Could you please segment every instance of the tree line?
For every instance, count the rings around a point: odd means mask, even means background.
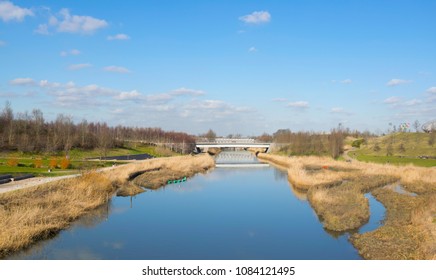
[[[160,128],[150,128],[117,126],[113,127],[109,126],[104,122],[90,122],[83,120],[79,123],[74,123],[71,116],[59,114],[54,121],[46,121],[42,111],[38,109],[34,109],[30,112],[18,113],[14,114],[13,110],[10,103],[7,101],[0,114],[0,149],[4,150],[26,152],[40,152],[55,153],[64,152],[67,154],[72,148],[88,149],[99,149],[102,155],[106,155],[107,151],[112,148],[119,147],[123,147],[126,141],[148,143],[167,147],[176,152],[183,153],[189,153],[195,148],[195,141],[194,137],[183,132],[165,131]]]
[[[294,132],[289,129],[280,129],[272,135],[264,134],[257,138],[258,140],[265,141],[272,141],[278,151],[290,155],[329,155],[334,158],[338,158],[343,153],[344,139],[348,136],[352,136],[356,138],[361,138],[366,139],[374,135],[367,131],[363,132],[353,131],[347,128],[343,128],[341,124],[338,127],[333,129],[328,133],[302,132]]]

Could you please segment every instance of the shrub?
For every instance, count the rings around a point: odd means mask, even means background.
[[[52,169],[57,168],[57,159],[53,158],[51,158],[49,164],[49,168]]]
[[[12,158],[7,161],[7,165],[11,167],[17,167],[18,165],[18,160],[16,158]]]
[[[387,148],[386,149],[386,156],[392,156],[393,154],[393,149],[392,144],[388,144]]]
[[[403,144],[401,143],[399,147],[399,151],[401,152],[405,152],[406,150]]]
[[[35,159],[34,162],[34,168],[41,168],[42,166],[42,159],[38,158],[39,159]]]
[[[377,144],[376,144],[373,149],[376,153],[377,152],[381,150],[380,146]]]
[[[63,159],[62,159],[60,167],[62,168],[60,169],[68,169],[70,166],[70,160],[65,158]]]
[[[363,144],[365,144],[365,139],[361,138],[363,139],[358,139],[353,141],[351,145],[353,146],[351,147],[359,148],[361,148],[359,147]]]

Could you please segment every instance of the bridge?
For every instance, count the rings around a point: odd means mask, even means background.
[[[251,148],[263,148],[267,151],[270,147],[271,143],[259,143],[254,140],[256,139],[246,138],[241,139],[227,138],[217,138],[213,141],[211,141],[197,142],[196,145],[197,149],[204,150],[204,149],[213,148],[244,148],[242,149]]]

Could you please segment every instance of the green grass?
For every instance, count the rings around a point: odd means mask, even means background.
[[[0,159],[0,174],[11,174],[15,175],[20,174],[32,174],[36,176],[57,176],[68,175],[78,173],[82,170],[96,169],[99,168],[111,166],[114,163],[110,161],[71,161],[71,165],[70,168],[66,169],[55,168],[48,172],[49,166],[49,160],[43,160],[41,168],[37,168],[33,167],[34,160],[28,159],[18,159],[19,166],[7,166],[7,159]],[[123,164],[123,162],[117,162],[117,164]],[[60,161],[58,159],[58,164]]]
[[[10,174],[14,175],[23,174],[32,174],[36,176],[43,176],[48,177],[61,176],[66,175],[75,174],[79,172],[78,170],[74,170],[66,169],[67,170],[56,169],[51,172],[48,172],[48,168],[41,168],[21,167],[0,166],[0,174]]]
[[[413,158],[409,158],[394,156],[384,156],[370,155],[362,154],[358,152],[356,152],[356,156],[355,158],[360,161],[386,164],[387,163],[395,165],[403,165],[412,164],[416,166],[427,167],[431,167],[436,166],[436,159],[425,159]],[[352,157],[353,153],[349,153]]]
[[[425,156],[436,157],[436,146],[429,145],[428,142],[430,135],[425,133],[406,133],[396,133],[384,136],[368,139],[367,143],[362,145],[360,149],[349,153],[349,156],[361,161],[380,163],[387,163],[397,165],[401,165],[412,164],[417,166],[428,167],[436,166],[436,159],[421,159],[420,156]],[[392,146],[391,155],[387,156],[389,144]]]
[[[138,144],[131,144],[124,147],[119,148],[115,148],[108,150],[105,156],[113,156],[134,155],[147,153],[155,157],[161,157],[173,155],[179,155],[163,148],[154,146]],[[41,158],[45,160],[48,160],[53,157],[64,157],[66,152],[48,153],[25,153],[14,151],[10,152],[0,152],[0,160],[6,158],[17,158],[21,161],[31,160],[32,161],[36,158]],[[69,151],[70,158],[72,161],[77,160],[83,160],[89,158],[98,158],[104,156],[101,150],[97,149],[89,150],[77,149],[73,149]]]
[[[71,165],[69,169],[64,170],[56,168],[49,172],[48,172],[50,160],[54,158],[57,160],[57,164],[60,165],[61,161],[65,156],[64,152],[52,154],[44,153],[24,153],[16,152],[0,153],[0,174],[33,174],[36,176],[59,176],[77,173],[83,170],[93,169],[111,166],[114,161],[89,161],[84,159],[91,158],[97,158],[101,156],[101,151],[97,150],[86,150],[72,149],[69,154],[70,155]],[[142,145],[138,144],[131,147],[115,148],[108,151],[106,156],[134,155],[147,153],[155,157],[163,157],[177,154],[159,147],[146,145]],[[18,160],[18,166],[8,166],[8,161],[12,158]],[[41,168],[34,168],[35,160],[38,159],[42,159],[42,164]],[[123,161],[117,161],[117,164],[123,164]]]
[[[429,139],[430,135],[426,133],[395,133],[389,135],[368,139],[368,143],[361,146],[361,150],[363,154],[382,156],[386,156],[387,152],[387,148],[391,142],[392,144],[392,151],[394,156],[416,157],[423,156],[436,156],[436,145],[432,146],[428,144]],[[377,144],[380,149],[378,152],[375,148]],[[400,149],[401,144],[404,148],[404,150]]]

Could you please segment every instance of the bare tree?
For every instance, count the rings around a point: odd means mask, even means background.
[[[415,120],[414,124],[413,122],[413,126],[415,129],[416,133],[420,132],[419,131],[420,126],[420,122],[417,120]]]
[[[13,146],[14,136],[14,118],[13,111],[11,107],[11,103],[8,101],[6,101],[5,106],[2,112],[1,116],[3,125],[4,125],[4,133],[6,137],[8,146],[11,147]]]
[[[344,137],[342,131],[341,126],[339,126],[338,129],[334,129],[332,130],[329,138],[330,148],[330,153],[333,158],[337,159],[343,151],[343,143]]]
[[[204,135],[208,140],[208,141],[212,142],[215,141],[216,137],[216,133],[211,129],[209,129],[207,133]]]

